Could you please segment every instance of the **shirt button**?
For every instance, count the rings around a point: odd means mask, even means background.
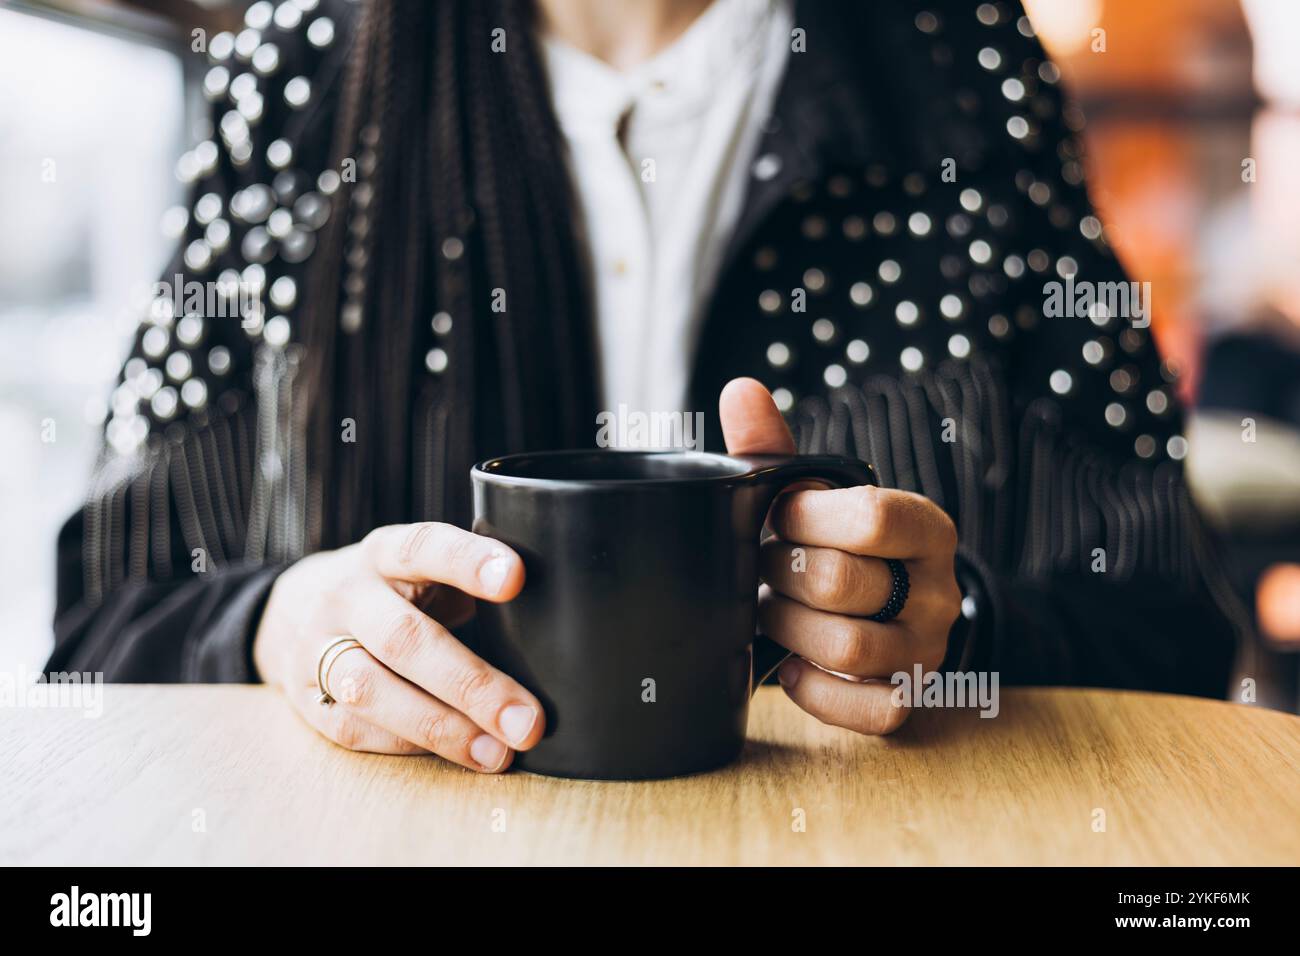
[[[628,270],[628,265],[626,260],[622,258],[617,258],[611,264],[611,270],[614,275],[618,276],[622,276],[626,274]]]

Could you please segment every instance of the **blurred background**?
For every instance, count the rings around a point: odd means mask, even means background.
[[[1111,244],[1133,277],[1153,284],[1155,335],[1164,354],[1181,369],[1183,397],[1194,409],[1187,463],[1199,505],[1229,543],[1229,572],[1259,631],[1241,652],[1239,677],[1254,680],[1258,703],[1300,710],[1300,20],[1300,0],[1027,0],[1024,7],[1086,119],[1090,187]],[[191,52],[192,31],[240,30],[245,3],[240,0],[0,0],[0,450],[0,526],[7,530],[0,544],[0,672],[39,668],[49,651],[54,595],[54,540],[60,523],[79,506],[110,390],[151,285],[167,262],[182,189],[174,167],[183,150],[205,137],[204,57]]]

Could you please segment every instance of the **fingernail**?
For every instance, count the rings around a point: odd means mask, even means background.
[[[793,658],[789,658],[782,664],[778,670],[778,679],[781,685],[788,689],[792,689],[798,682],[801,675],[801,665]]]
[[[469,749],[471,758],[486,771],[494,772],[502,766],[508,754],[508,748],[494,737],[488,734],[482,734],[472,741]]]
[[[510,569],[510,559],[502,553],[493,557],[482,566],[479,571],[479,577],[485,593],[490,596],[496,595],[501,589]]]
[[[499,719],[499,725],[506,738],[515,746],[522,744],[531,731],[536,720],[536,713],[533,708],[526,705],[510,705],[501,712]]]

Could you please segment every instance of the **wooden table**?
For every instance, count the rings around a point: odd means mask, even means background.
[[[1300,864],[1300,718],[1243,705],[1153,694],[1042,689],[1005,691],[999,717],[981,720],[974,711],[921,711],[893,738],[866,738],[816,723],[775,688],[760,689],[751,715],[749,748],[741,762],[719,772],[657,783],[603,783],[557,780],[517,773],[496,777],[476,775],[435,759],[349,753],[316,737],[270,689],[255,687],[107,686],[102,717],[93,720],[73,711],[18,709],[0,711],[0,863],[81,864],[623,864]]]

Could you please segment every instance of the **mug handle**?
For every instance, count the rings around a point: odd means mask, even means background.
[[[771,505],[784,489],[796,481],[815,480],[841,488],[878,484],[874,471],[869,464],[857,459],[839,455],[728,455],[732,459],[747,464],[748,470],[739,480],[771,492],[760,496],[756,507],[760,509],[756,519],[760,531]],[[754,671],[751,693],[789,656],[789,652],[766,636],[755,634],[753,655]]]

